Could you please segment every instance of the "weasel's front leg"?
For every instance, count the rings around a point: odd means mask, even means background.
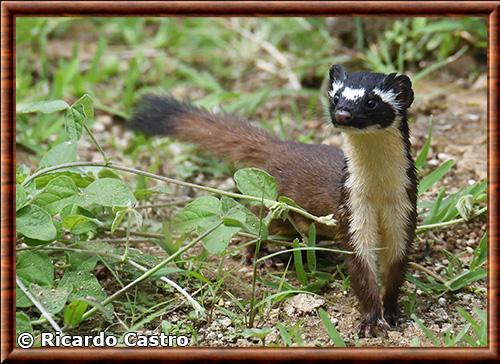
[[[378,247],[380,238],[379,236],[377,222],[377,214],[375,208],[360,199],[356,198],[356,195],[351,195],[349,207],[347,209],[347,218],[349,229],[346,239],[346,243],[355,253],[348,262],[348,269],[351,279],[351,284],[359,301],[362,317],[359,329],[359,336],[361,337],[385,335],[389,327],[383,318],[382,303],[377,282],[376,248]]]
[[[391,325],[396,325],[400,314],[399,310],[398,299],[401,287],[405,279],[405,275],[407,268],[407,258],[413,237],[414,226],[411,207],[410,203],[403,200],[389,208],[384,209],[381,213],[381,236],[382,248],[379,255],[380,269],[382,273],[382,282],[384,290],[383,299],[383,306],[384,316],[387,322]]]
[[[351,279],[351,284],[359,301],[361,308],[362,319],[359,328],[359,337],[368,337],[385,336],[389,327],[384,318],[382,312],[382,304],[377,283],[376,274],[372,269],[367,261],[358,255],[354,255],[348,262],[348,268]]]

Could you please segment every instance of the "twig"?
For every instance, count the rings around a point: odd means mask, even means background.
[[[136,210],[143,209],[154,208],[158,208],[174,206],[184,203],[193,201],[193,198],[183,198],[185,199],[180,199],[168,202],[155,204],[148,204],[142,205],[135,207]]]
[[[409,264],[414,267],[426,273],[434,278],[441,283],[446,285],[446,281],[441,277],[437,274],[425,267],[419,264],[414,262],[410,262]]]
[[[416,229],[416,233],[418,234],[428,230],[440,227],[443,227],[467,221],[471,219],[481,215],[487,211],[487,207],[482,207],[484,208],[479,209],[470,216],[467,220],[464,217],[460,218],[443,222],[437,223],[418,226]]]
[[[31,293],[26,287],[19,277],[16,274],[16,283],[22,291],[41,313],[42,315],[49,323],[54,329],[57,332],[63,332],[59,325],[54,321],[51,315],[43,306]]]

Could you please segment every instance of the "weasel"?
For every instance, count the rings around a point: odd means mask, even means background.
[[[212,113],[167,96],[145,95],[138,104],[131,120],[132,128],[151,135],[168,135],[197,145],[230,161],[263,169],[276,178],[280,195],[291,198],[308,211],[318,216],[333,214],[338,222],[337,227],[317,226],[319,235],[332,238],[340,236],[346,246],[355,253],[348,259],[348,269],[354,291],[359,301],[362,316],[358,331],[360,337],[385,335],[390,326],[396,324],[399,313],[398,296],[405,275],[408,254],[413,240],[416,223],[416,201],[417,179],[413,160],[411,156],[407,112],[413,101],[412,81],[405,75],[359,72],[348,74],[341,65],[333,65],[329,72],[329,110],[332,124],[345,135],[345,151],[335,147],[279,140],[263,130],[233,115]],[[300,215],[293,215],[299,227],[307,229],[309,222]],[[270,231],[282,233],[290,227],[275,222]]]

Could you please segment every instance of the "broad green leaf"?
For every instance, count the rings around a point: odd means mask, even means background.
[[[30,318],[23,312],[16,312],[16,335],[18,335],[22,333],[31,333],[33,336],[33,330],[32,326],[30,322]]]
[[[51,241],[55,239],[57,232],[51,217],[47,211],[35,205],[28,205],[16,212],[16,232],[29,238],[44,241]]]
[[[25,189],[20,184],[16,184],[16,212],[23,207],[27,201],[27,195]]]
[[[60,176],[67,176],[72,179],[75,184],[78,188],[85,188],[96,179],[88,174],[82,171],[77,173],[77,167],[71,170],[59,171],[45,174],[39,177],[35,178],[36,189],[39,189],[44,187],[52,180]]]
[[[64,321],[65,325],[71,328],[75,327],[82,321],[83,315],[88,307],[88,303],[82,300],[75,300],[67,305],[64,311]]]
[[[425,192],[437,182],[452,168],[454,164],[454,160],[448,160],[442,164],[436,169],[423,178],[420,182],[418,186],[418,195],[420,196]]]
[[[117,179],[122,180],[122,177],[117,173],[114,170],[106,168],[102,168],[98,173],[98,178],[113,178]]]
[[[45,253],[37,252],[24,251],[19,253],[16,259],[16,273],[24,282],[35,283],[42,286],[51,286],[54,279],[54,268],[51,260]]]
[[[60,281],[58,288],[72,290],[68,300],[82,299],[90,297],[101,303],[107,296],[103,289],[94,275],[90,272],[78,270],[80,271],[66,271]]]
[[[213,231],[202,240],[203,245],[208,252],[215,255],[222,253],[227,246],[229,242],[235,234],[241,230],[239,227],[229,227],[224,225],[220,225]],[[214,224],[208,223],[201,223],[198,228],[198,234],[201,235],[201,234],[214,226]]]
[[[83,128],[84,119],[84,115],[80,111],[75,108],[71,107],[71,108],[67,110],[64,116],[65,120],[65,129],[68,139],[76,142],[80,139]]]
[[[77,143],[74,141],[68,141],[56,145],[49,150],[42,158],[40,162],[39,169],[76,161],[77,153]]]
[[[55,100],[51,101],[44,101],[26,104],[21,104],[17,105],[16,109],[16,113],[20,114],[37,112],[44,113],[53,113],[57,111],[62,111],[68,109],[69,105],[63,100]]]
[[[239,191],[244,194],[266,199],[275,200],[278,196],[275,178],[263,171],[255,168],[245,168],[237,171],[234,175],[234,180]]]
[[[33,283],[29,286],[29,290],[49,313],[55,314],[61,311],[64,307],[71,290],[58,288],[54,289],[50,287],[42,287]]]
[[[260,222],[257,216],[244,206],[233,199],[225,196],[221,197],[221,205],[222,213],[224,217],[225,225],[228,219],[235,219],[240,223],[233,226],[238,226],[242,227],[244,231],[257,235],[261,234],[260,235],[262,239],[266,239],[268,234],[267,228],[263,221],[261,226]]]
[[[346,344],[337,330],[330,320],[329,316],[325,310],[320,308],[318,312],[321,320],[327,331],[328,335],[330,339],[333,343],[335,347],[346,347]]]
[[[85,234],[90,232],[95,233],[99,224],[98,220],[84,215],[77,214],[65,216],[62,220],[62,227],[68,230],[73,234],[78,235]]]
[[[62,175],[50,181],[44,189],[34,199],[33,203],[45,209],[52,215],[59,213],[65,206],[76,203],[79,200],[78,189],[73,181],[69,176]]]
[[[94,116],[94,112],[93,101],[92,97],[87,94],[84,94],[83,96],[79,98],[76,102],[71,105],[72,108],[77,108],[81,106],[81,110],[83,111],[83,116],[88,119],[92,119]]]
[[[187,204],[173,219],[172,224],[175,230],[181,233],[190,233],[202,224],[205,226],[213,226],[219,222],[220,222],[221,206],[219,199],[212,196],[203,196]]]
[[[96,255],[87,254],[78,252],[66,252],[66,257],[71,269],[72,270],[89,271],[89,272],[93,270],[100,258]]]
[[[98,179],[93,182],[83,190],[82,205],[84,207],[93,204],[110,207],[119,206],[127,207],[135,204],[136,200],[133,194],[127,185],[123,181],[113,178],[105,178],[101,179]]]
[[[17,184],[21,184],[30,174],[30,169],[24,164],[17,164],[16,167],[16,182]]]

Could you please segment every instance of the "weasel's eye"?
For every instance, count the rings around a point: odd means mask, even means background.
[[[366,106],[370,109],[374,109],[377,105],[377,100],[373,99],[368,99],[366,102]]]
[[[336,104],[339,102],[340,96],[337,92],[333,98],[333,103]]]

